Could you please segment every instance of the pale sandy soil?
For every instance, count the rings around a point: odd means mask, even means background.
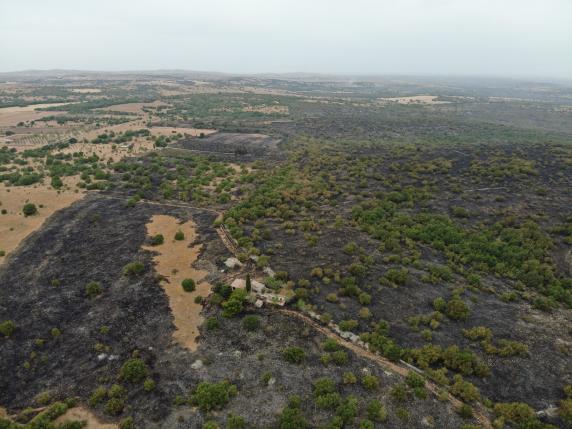
[[[75,93],[85,94],[89,94],[100,93],[101,91],[101,89],[95,88],[74,88],[70,90]]]
[[[70,146],[58,152],[67,153],[82,152],[86,156],[97,155],[101,160],[106,161],[110,159],[114,162],[116,162],[127,156],[141,155],[150,151],[154,150],[152,141],[148,141],[144,139],[134,139],[133,141],[123,145],[105,144],[79,143]],[[132,144],[132,148],[128,147]]]
[[[194,128],[174,127],[153,127],[149,129],[153,135],[167,135],[165,136],[173,135],[179,133],[184,135],[187,134],[194,137],[198,136],[202,133],[208,135],[217,132],[213,129],[198,129]]]
[[[38,108],[44,108],[62,105],[67,103],[47,103],[43,104],[38,104],[21,107],[10,107],[0,108],[0,126],[14,126],[21,122],[36,120],[46,116],[62,114],[65,112],[46,112],[48,111],[38,112],[34,110]]]
[[[86,155],[96,154],[101,158],[105,160],[111,159],[115,162],[127,156],[140,155],[156,149],[153,146],[153,142],[144,137],[142,138],[135,138],[130,142],[122,144],[102,144],[78,143],[65,148],[61,152],[65,153],[82,152]],[[172,136],[178,133],[191,136],[197,136],[203,133],[206,135],[216,132],[216,130],[187,128],[173,127],[153,127],[149,129],[152,135],[158,136],[163,135],[168,136]],[[91,131],[82,135],[82,139],[86,138],[90,140],[96,137],[100,134],[112,132],[118,133],[120,131],[144,129],[146,124],[142,121],[136,121],[128,123],[99,129]],[[128,147],[132,145],[131,149]]]
[[[6,209],[9,213],[0,216],[0,250],[5,251],[7,255],[17,248],[20,243],[30,234],[41,227],[45,220],[56,211],[68,206],[85,196],[82,191],[66,190],[59,192],[44,184],[38,184],[31,186],[15,186],[7,187],[1,183],[0,188],[0,209]],[[26,217],[22,213],[22,207],[28,202],[34,203],[38,209],[38,214]],[[64,180],[65,185],[72,185],[77,178],[69,177]],[[0,257],[1,264],[7,257]],[[45,206],[40,209],[39,205]]]
[[[118,425],[114,424],[108,424],[100,422],[95,415],[94,415],[88,410],[84,408],[80,407],[75,407],[69,409],[65,414],[57,418],[54,422],[57,425],[67,421],[86,421],[87,425],[83,429],[118,429]]]
[[[174,317],[174,323],[177,328],[173,335],[174,339],[183,346],[193,351],[197,349],[197,343],[196,339],[199,334],[198,328],[204,320],[200,314],[202,306],[194,302],[195,297],[199,295],[205,297],[210,293],[211,285],[203,280],[208,272],[196,269],[191,266],[197,259],[202,245],[189,246],[196,238],[195,224],[190,220],[180,225],[175,217],[163,215],[155,215],[147,225],[147,231],[149,236],[160,234],[164,235],[165,241],[162,245],[154,246],[145,246],[143,248],[157,253],[153,258],[156,265],[156,271],[167,279],[160,282],[168,297],[170,307]],[[195,292],[185,292],[180,284],[186,278],[193,278],[197,285]],[[185,239],[181,241],[174,240],[174,234],[180,230],[185,234]]]
[[[396,102],[400,104],[446,104],[450,102],[444,101],[438,101],[436,96],[426,95],[421,95],[419,96],[400,97],[380,98],[379,101],[382,102]]]
[[[37,148],[57,141],[66,141],[73,136],[81,142],[62,150],[62,153],[82,152],[86,155],[96,154],[106,161],[111,159],[115,162],[126,156],[140,155],[155,150],[153,142],[144,137],[135,138],[130,142],[123,144],[115,144],[115,150],[112,144],[99,144],[83,143],[84,139],[91,141],[101,134],[113,132],[117,134],[130,130],[132,131],[146,128],[147,123],[143,120],[136,120],[131,122],[88,130],[79,127],[75,130],[71,127],[61,128],[59,134],[55,129],[47,128],[35,130],[36,135],[26,129],[27,135],[19,134],[7,137],[0,137],[0,143],[4,144],[9,148],[14,148],[19,152],[24,150]],[[153,127],[148,130],[155,136],[173,136],[179,133],[185,136],[196,137],[202,133],[208,135],[216,132],[216,130],[178,127]],[[132,150],[127,146],[133,145]]]

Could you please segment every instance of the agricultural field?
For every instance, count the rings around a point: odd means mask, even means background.
[[[204,73],[29,73],[0,75],[0,428],[277,428],[376,428],[531,429],[572,428],[572,86],[482,79],[414,79],[211,75]]]

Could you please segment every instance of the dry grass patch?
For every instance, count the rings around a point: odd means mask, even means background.
[[[65,422],[74,421],[84,421],[87,423],[82,429],[117,429],[120,427],[118,425],[109,423],[103,423],[98,420],[97,417],[88,410],[82,407],[73,407],[75,408],[70,408],[67,412],[55,420],[54,422],[56,426],[61,424]]]
[[[6,187],[3,183],[0,187],[0,209],[7,210],[7,214],[0,215],[0,237],[2,237],[0,248],[7,255],[14,251],[27,236],[41,227],[45,220],[55,212],[70,205],[84,196],[82,191],[77,192],[69,190],[58,191],[44,184],[24,187],[20,186]],[[22,213],[22,208],[27,203],[34,203],[38,209],[38,214],[26,217]],[[65,179],[64,184],[70,185],[77,179],[72,177]],[[0,263],[6,258],[0,257]]]
[[[192,264],[198,259],[202,245],[189,246],[197,238],[196,225],[191,221],[180,224],[175,217],[163,215],[155,215],[147,225],[147,234],[152,237],[161,233],[165,239],[164,244],[153,246],[144,246],[145,250],[157,252],[153,259],[156,264],[156,271],[166,279],[161,284],[169,299],[169,304],[174,317],[174,323],[177,328],[173,335],[174,339],[183,346],[193,351],[197,349],[197,343],[196,339],[199,334],[198,327],[204,322],[201,315],[202,305],[193,302],[198,295],[205,297],[210,293],[211,285],[204,280],[208,272],[193,268]],[[195,292],[186,292],[181,285],[184,279],[194,279],[196,286]],[[184,235],[184,240],[174,240],[175,234],[181,230]]]

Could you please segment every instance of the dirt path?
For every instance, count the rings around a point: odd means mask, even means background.
[[[386,369],[405,377],[409,374],[412,370],[391,361],[379,355],[369,351],[349,341],[342,338],[337,334],[326,327],[318,323],[302,313],[293,310],[285,309],[278,309],[279,312],[288,316],[296,318],[318,331],[329,338],[335,339],[341,345],[357,354],[359,356],[369,360]],[[484,429],[493,429],[491,422],[484,411],[484,407],[480,404],[476,404],[473,408],[475,418]],[[440,387],[431,381],[427,380],[426,385],[427,389],[437,396],[442,390]],[[460,400],[449,394],[448,395],[448,400],[457,410],[464,404]]]

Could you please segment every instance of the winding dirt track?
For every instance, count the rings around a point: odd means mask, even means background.
[[[412,371],[404,366],[393,362],[381,356],[363,348],[341,337],[336,333],[305,315],[297,311],[281,308],[276,311],[291,317],[297,318],[329,338],[336,340],[339,344],[360,356],[371,361],[377,365],[405,377]],[[482,405],[479,403],[474,405],[473,410],[475,418],[484,429],[494,429]],[[437,396],[442,390],[433,381],[426,380],[426,388],[431,392]],[[463,402],[451,395],[447,393],[449,402],[457,409],[461,408]]]

